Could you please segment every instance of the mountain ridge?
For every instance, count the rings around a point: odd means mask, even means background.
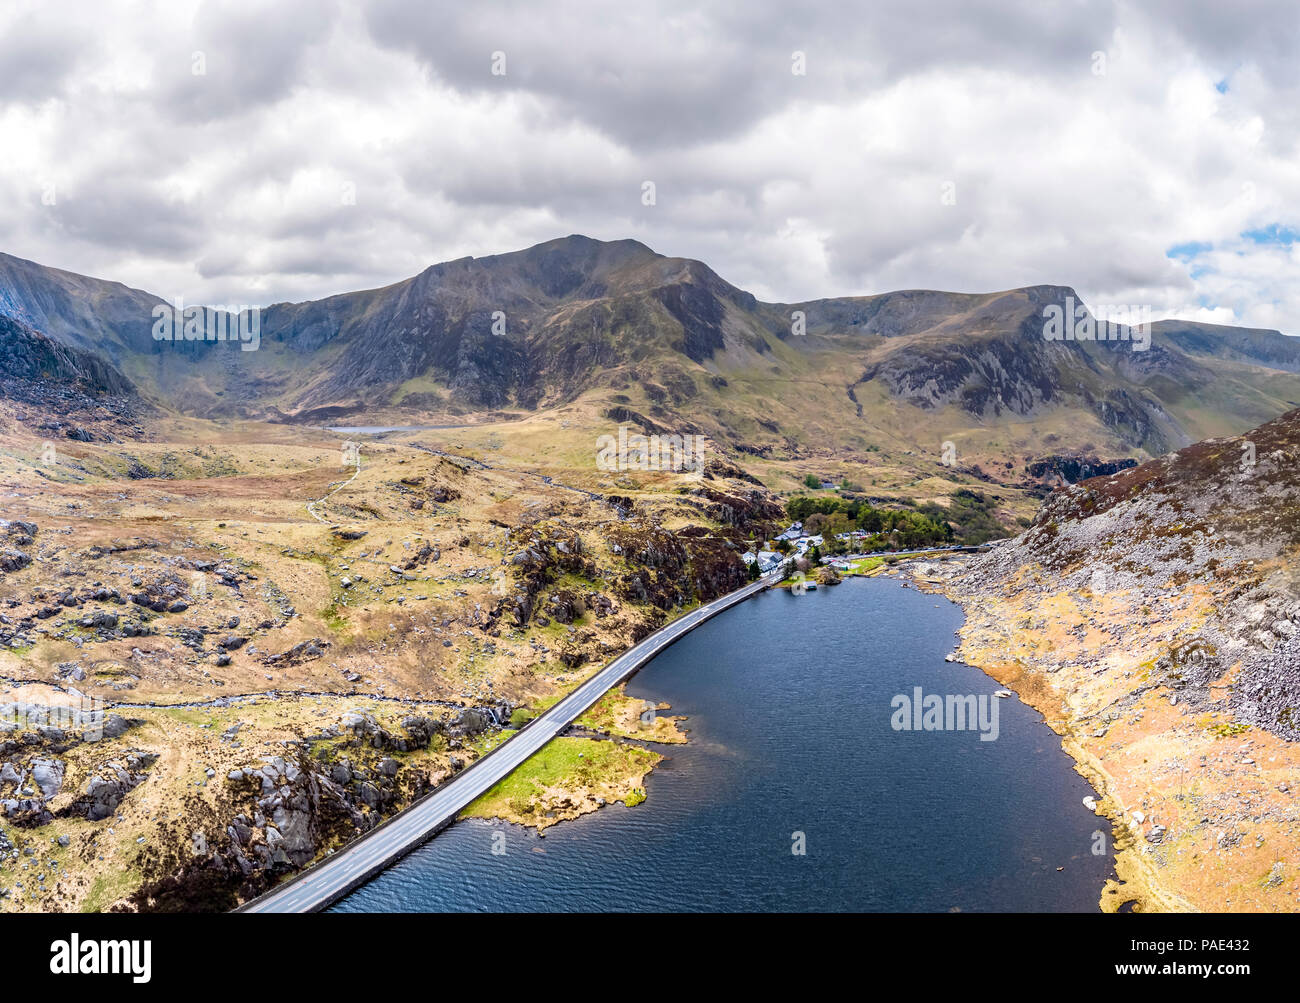
[[[1300,350],[1277,332],[1158,321],[1150,351],[1134,352],[1128,342],[1047,341],[1043,313],[1053,305],[1083,302],[1070,285],[1038,285],[977,294],[918,289],[770,304],[727,282],[703,261],[662,255],[634,238],[608,242],[572,234],[512,252],[440,262],[390,285],[262,308],[259,351],[239,353],[220,343],[154,341],[151,312],[166,301],[147,292],[0,254],[0,313],[9,314],[67,345],[104,356],[148,398],[186,414],[296,420],[376,414],[460,416],[544,410],[590,400],[601,414],[622,406],[664,425],[703,422],[716,440],[755,449],[808,449],[804,428],[827,426],[834,449],[867,450],[883,424],[897,437],[934,421],[963,429],[1015,420],[1079,426],[1077,445],[1158,454],[1208,435],[1238,431],[1283,411],[1300,396]]]

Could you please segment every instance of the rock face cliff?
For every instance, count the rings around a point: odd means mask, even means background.
[[[100,356],[65,345],[17,320],[0,315],[0,394],[24,400],[39,396],[43,386],[52,383],[70,384],[86,394],[101,395],[133,396],[135,391],[133,384],[119,371]]]
[[[1152,325],[1153,333],[1162,339],[1166,339],[1185,352],[1198,354],[1210,358],[1229,359],[1264,365],[1270,368],[1300,373],[1300,340],[1279,336],[1277,331],[1171,320],[1157,322]]]
[[[884,346],[854,386],[882,381],[893,397],[928,411],[953,405],[975,418],[1036,417],[1064,408],[1090,413],[1128,445],[1158,452],[1187,442],[1187,434],[1168,410],[1160,392],[1168,385],[1190,386],[1211,376],[1209,371],[1180,351],[1139,340],[1127,326],[1116,327],[1113,339],[1079,340],[1047,337],[1046,328],[1054,309],[1068,317],[1082,301],[1069,287],[1038,286],[943,304],[952,312],[928,316],[929,326],[918,331],[904,327],[891,336],[898,344]]]
[[[1138,461],[1131,458],[1115,460],[1103,460],[1093,456],[1053,455],[1034,461],[1027,465],[1027,472],[1034,478],[1058,478],[1068,483],[1072,483],[1100,476],[1107,476],[1138,465]]]
[[[133,383],[103,357],[59,342],[15,319],[0,315],[0,400],[12,405],[15,418],[49,443],[60,438],[87,441],[142,437],[143,430],[138,418],[150,411],[150,406],[141,400]]]

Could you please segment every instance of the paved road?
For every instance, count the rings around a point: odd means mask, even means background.
[[[516,768],[597,701],[605,693],[694,627],[780,580],[779,574],[757,581],[702,606],[646,637],[515,735],[429,795],[294,878],[239,908],[239,912],[311,912],[326,908],[449,825],[465,807]]]
[[[429,795],[294,878],[239,908],[239,912],[309,912],[323,910],[417,847],[455,820],[462,810],[536,752],[611,689],[668,646],[701,623],[782,579],[779,571],[702,606],[646,637],[512,737]],[[930,550],[896,552],[896,556],[935,552]]]

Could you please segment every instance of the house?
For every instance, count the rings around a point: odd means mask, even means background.
[[[753,564],[757,559],[754,553],[750,552],[746,552],[742,554],[742,560],[747,566]]]
[[[757,556],[757,559],[760,572],[767,573],[779,567],[782,563],[782,556],[778,553],[771,551],[760,551]]]

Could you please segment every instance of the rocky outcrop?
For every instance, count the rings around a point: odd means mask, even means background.
[[[145,854],[147,879],[129,901],[134,907],[153,911],[226,909],[267,889],[278,876],[294,872],[317,858],[326,847],[353,839],[446,779],[450,771],[406,762],[404,754],[428,748],[436,740],[455,750],[465,740],[506,724],[513,708],[503,702],[463,708],[445,719],[414,714],[401,719],[401,732],[389,731],[366,710],[347,711],[335,724],[280,754],[263,756],[259,762],[231,770],[224,779],[232,802],[222,813],[196,811],[186,824],[202,827]],[[449,756],[452,770],[462,768],[465,760]]]
[[[1193,634],[1177,623],[1143,621],[1142,637],[1159,641],[1165,650],[1152,669],[1154,680],[1171,688],[1190,707],[1211,706],[1210,683],[1228,688],[1232,709],[1243,719],[1291,740],[1300,739],[1300,659],[1296,658],[1300,621],[1300,574],[1294,564],[1295,547],[1300,547],[1300,413],[1298,409],[1238,437],[1205,440],[1147,463],[1054,490],[1022,536],[973,561],[959,588],[974,592],[1007,589],[1122,595],[1142,610],[1190,589],[1212,598]],[[1233,667],[1239,670],[1231,685],[1223,681]]]
[[[31,557],[24,552],[11,548],[0,548],[0,572],[10,572],[19,571],[31,564]]]
[[[163,572],[154,576],[147,581],[142,581],[136,592],[130,595],[129,599],[133,604],[159,613],[183,611],[189,604],[189,584],[180,575],[173,572]]]
[[[623,558],[628,570],[617,578],[617,589],[624,598],[653,605],[666,611],[694,600],[708,601],[745,584],[748,577],[736,543],[702,527],[686,527],[675,533],[663,528],[628,523],[610,529],[611,548]]]
[[[765,489],[759,488],[748,490],[724,491],[711,487],[702,487],[692,491],[693,496],[707,500],[701,507],[703,514],[713,521],[740,529],[769,528],[784,517],[784,509]]]
[[[360,828],[362,816],[348,802],[342,786],[310,764],[298,764],[278,756],[267,756],[261,766],[232,771],[228,779],[234,784],[253,788],[255,809],[250,815],[238,814],[227,828],[233,858],[240,871],[252,865],[272,874],[303,866],[316,856],[322,835],[322,819],[328,818],[327,803]]]
[[[63,344],[22,322],[0,312],[0,396],[9,396],[31,403],[41,403],[42,385],[63,384],[90,394],[129,397],[135,394],[135,387],[116,368],[100,357]]]
[[[500,598],[488,612],[481,627],[486,633],[492,631],[503,617],[516,627],[523,627],[533,619],[539,597],[554,580],[566,575],[595,580],[599,572],[595,563],[587,557],[582,537],[575,531],[553,526],[535,525],[521,541],[520,549],[514,552],[509,559],[516,587],[512,594]]]
[[[1116,460],[1102,460],[1094,456],[1072,455],[1052,455],[1031,462],[1025,467],[1030,476],[1039,479],[1059,479],[1071,484],[1097,476],[1107,476],[1138,465],[1138,459],[1128,458]]]
[[[16,520],[0,520],[0,572],[13,572],[21,570],[31,564],[31,557],[27,550],[34,542],[39,529],[35,523]]]
[[[321,658],[331,645],[330,641],[320,638],[313,638],[297,643],[285,651],[277,654],[268,656],[262,660],[268,665],[286,667],[298,665]]]
[[[131,750],[123,755],[107,761],[94,771],[87,782],[84,794],[58,814],[78,816],[91,821],[99,821],[111,817],[123,799],[136,787],[147,779],[147,769],[155,763],[158,757],[156,753],[137,750]]]
[[[585,605],[581,596],[575,591],[571,589],[560,589],[549,595],[544,606],[547,615],[556,622],[567,625],[572,624],[574,620],[582,616],[585,610]]]

